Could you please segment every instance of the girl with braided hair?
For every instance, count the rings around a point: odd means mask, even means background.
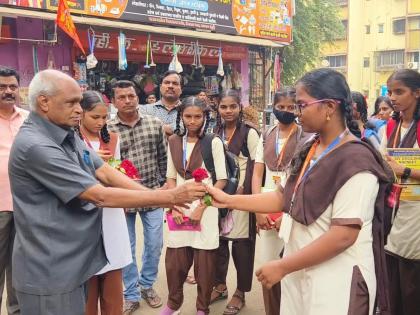
[[[122,268],[131,263],[131,253],[127,225],[123,209],[117,210],[103,207],[102,225],[104,245],[108,263],[105,267],[89,280],[88,287],[88,298],[86,306],[86,315],[108,314],[111,315],[121,315],[123,311],[123,301]],[[83,113],[78,132],[82,139],[89,148],[96,151],[101,158],[107,161],[111,158],[120,159],[119,139],[117,134],[109,132],[106,127],[106,122],[108,115],[108,106],[99,92],[93,91],[84,91],[81,103]],[[98,299],[101,309],[99,313],[98,309]]]
[[[420,219],[419,211],[420,207],[420,198],[414,196],[410,198],[402,195],[398,211],[396,213],[391,230],[388,236],[386,247],[388,267],[390,280],[390,295],[393,314],[413,315],[420,314]],[[393,118],[388,121],[386,137],[384,136],[381,144],[383,152],[393,170],[403,183],[409,180],[420,181],[420,170],[413,169],[397,163],[394,159],[387,155],[387,149],[398,148],[419,149],[420,129],[420,73],[414,70],[405,69],[394,72],[387,81],[389,97],[394,108]]]
[[[359,92],[353,91],[352,90],[351,95],[353,102],[353,118],[357,124],[358,126],[359,132],[354,135],[360,138],[361,138],[364,132],[365,126],[365,125],[368,121],[367,103],[365,97]]]
[[[343,75],[331,69],[317,69],[304,75],[296,84],[296,113],[304,131],[317,134],[305,144],[292,160],[290,172],[284,188],[279,186],[277,191],[251,195],[228,195],[212,187],[208,188],[215,206],[239,209],[259,213],[283,212],[279,235],[285,243],[283,258],[268,262],[256,271],[257,279],[268,289],[280,281],[282,291],[280,314],[295,315],[307,314],[316,315],[335,315],[340,314],[359,315],[385,314],[388,309],[387,289],[383,236],[384,203],[391,176],[386,170],[382,157],[374,148],[356,138],[352,133],[352,100],[348,85]]]
[[[255,215],[236,210],[230,210],[226,217],[222,218],[221,225],[226,227],[221,233],[216,274],[216,281],[214,290],[212,294],[212,302],[228,298],[228,290],[226,284],[226,280],[230,256],[229,247],[229,242],[232,241],[232,257],[235,263],[237,278],[237,284],[234,293],[223,314],[228,315],[238,314],[245,304],[245,292],[250,292],[252,285],[253,271],[255,251],[256,229],[256,224]],[[244,122],[242,105],[239,93],[235,90],[228,90],[222,93],[218,108],[217,127],[215,131],[224,141],[228,148],[237,158],[240,170],[239,183],[237,194],[252,194],[251,183],[256,153],[259,140],[259,134],[253,125]]]
[[[198,200],[184,208],[171,208],[167,215],[167,219],[169,228],[165,261],[168,287],[168,299],[166,305],[160,314],[165,315],[178,314],[183,302],[183,284],[187,278],[189,270],[194,263],[194,274],[197,285],[197,295],[196,306],[198,315],[208,314],[211,294],[214,283],[214,278],[216,262],[216,253],[219,243],[218,209],[212,206],[208,207]],[[168,159],[167,166],[167,182],[168,188],[173,188],[191,179],[193,171],[200,168],[206,169],[202,151],[204,136],[209,124],[209,115],[206,104],[197,97],[186,97],[178,108],[175,134],[169,137]],[[222,189],[225,185],[227,177],[223,144],[220,138],[214,137],[210,143],[215,169],[215,186]],[[193,226],[199,226],[198,229],[182,230],[181,226],[186,222]],[[173,229],[174,225],[180,229]],[[212,181],[208,180],[210,186]]]

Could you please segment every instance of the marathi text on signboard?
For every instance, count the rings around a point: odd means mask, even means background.
[[[143,23],[176,26],[176,27],[212,31],[225,34],[239,35],[260,38],[264,38],[287,43],[291,42],[292,16],[292,0],[170,0],[67,0],[70,8],[74,13],[118,19]],[[39,0],[25,1],[9,0],[9,4],[56,10],[59,0]]]

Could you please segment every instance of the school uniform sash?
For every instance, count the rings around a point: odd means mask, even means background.
[[[200,140],[195,143],[193,150],[186,164],[186,167],[184,167],[183,154],[183,137],[177,135],[173,135],[169,137],[168,141],[171,154],[172,160],[177,171],[183,178],[187,180],[192,178],[192,172],[196,169],[202,167],[203,161],[201,151],[201,147]]]

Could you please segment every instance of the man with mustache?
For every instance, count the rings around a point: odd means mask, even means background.
[[[202,185],[195,183],[171,189],[155,191],[139,184],[106,163],[92,150],[87,147],[73,129],[80,121],[83,110],[80,105],[82,98],[80,88],[76,81],[66,74],[56,70],[44,70],[36,74],[30,84],[28,95],[31,111],[16,137],[10,153],[9,168],[11,188],[13,199],[16,234],[13,252],[13,281],[22,315],[85,315],[86,291],[85,285],[88,279],[104,267],[107,262],[102,236],[102,208],[169,207],[185,204],[203,196],[207,189]]]
[[[4,284],[6,277],[7,297],[7,309],[9,315],[20,313],[15,292],[12,286],[12,267],[11,260],[13,244],[15,232],[13,212],[12,196],[10,188],[8,169],[8,165],[10,150],[15,137],[20,127],[28,115],[27,111],[17,107],[19,96],[19,75],[15,70],[2,67],[0,69],[0,132],[1,136],[0,147],[0,240],[0,306],[2,300]]]
[[[165,133],[168,137],[173,134],[174,129],[175,131],[177,112],[176,108],[180,102],[180,97],[182,93],[182,83],[183,85],[182,77],[175,71],[168,71],[163,75],[160,87],[161,98],[157,103],[145,105],[140,107],[142,113],[154,116],[160,119],[164,124],[164,129]]]
[[[166,165],[167,161],[166,140],[163,123],[156,117],[139,112],[139,101],[132,82],[121,80],[114,84],[112,90],[112,102],[118,111],[116,116],[108,122],[108,129],[119,134],[121,158],[130,160],[139,170],[141,184],[149,188],[156,188],[166,181]],[[126,210],[126,217],[129,234],[133,262],[122,270],[125,289],[124,294],[125,301],[124,306],[124,315],[132,314],[138,308],[141,297],[152,307],[156,308],[162,305],[161,299],[152,287],[157,279],[159,261],[163,244],[163,207],[131,207]],[[140,274],[136,262],[136,235],[135,224],[138,212],[143,225],[144,244]]]

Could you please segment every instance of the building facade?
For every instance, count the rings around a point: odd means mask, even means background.
[[[321,65],[337,69],[345,74],[352,90],[360,91],[366,96],[371,109],[376,98],[386,93],[386,80],[395,69],[404,68],[409,68],[420,71],[419,55],[420,51],[420,0],[335,0],[340,7],[340,17],[346,30],[344,35],[333,43],[323,45]]]

